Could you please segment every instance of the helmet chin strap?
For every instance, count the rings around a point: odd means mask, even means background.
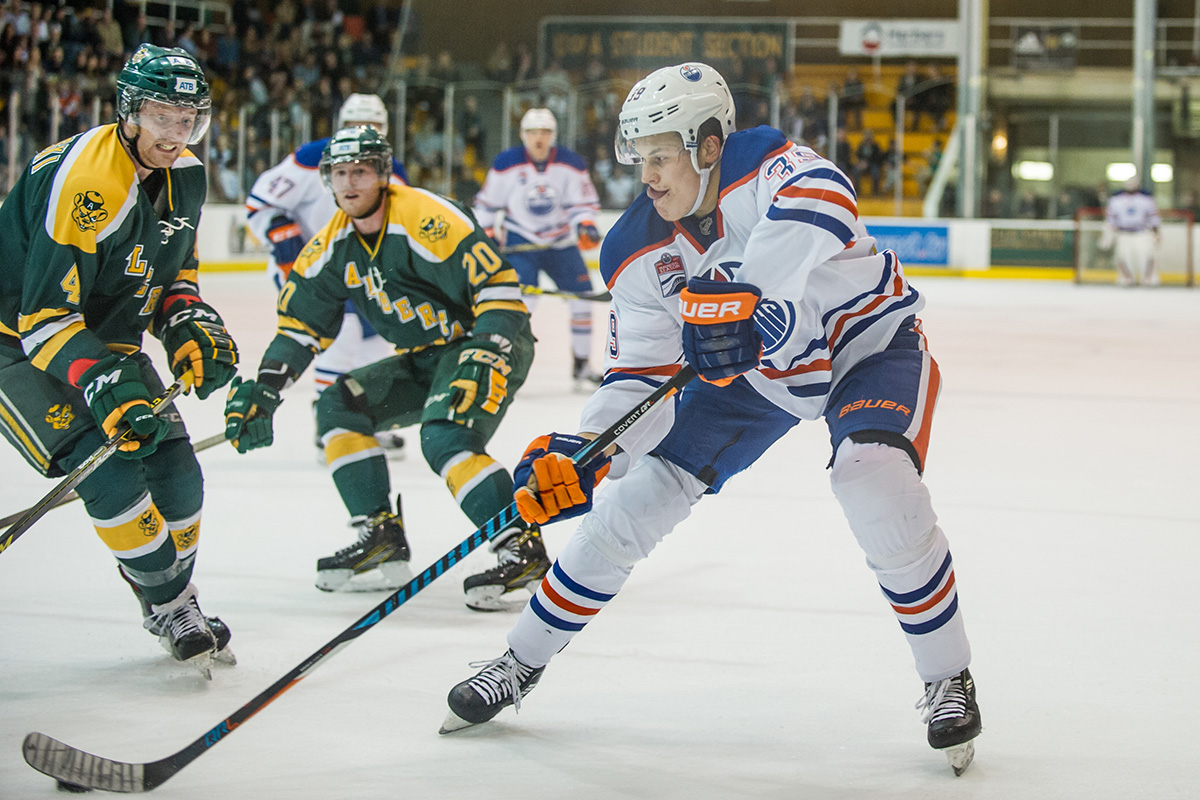
[[[683,216],[691,216],[695,214],[703,202],[707,192],[710,180],[712,169],[719,163],[719,159],[708,167],[702,168],[698,167],[698,149],[692,151],[692,162],[700,177],[700,184],[696,199],[690,211]]]
[[[153,171],[159,168],[150,165],[143,161],[140,155],[138,147],[138,141],[140,137],[140,125],[138,128],[138,133],[132,137],[128,137],[123,131],[125,120],[119,120],[117,128],[119,138],[126,143],[131,155],[138,164],[145,169]]]

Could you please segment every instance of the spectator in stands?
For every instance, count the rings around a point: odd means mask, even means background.
[[[943,75],[936,65],[930,65],[926,79],[930,85],[923,93],[924,97],[924,109],[930,117],[935,131],[941,133],[945,131],[947,114],[953,104],[955,96],[955,86],[953,82]]]
[[[485,62],[484,71],[485,76],[490,80],[502,83],[507,83],[511,81],[514,73],[513,60],[506,41],[499,40]]]
[[[569,96],[572,89],[571,79],[559,60],[553,60],[538,78],[538,89],[545,107],[549,108],[556,118],[566,118],[568,111]]]
[[[864,176],[870,177],[871,187],[870,195],[880,195],[883,173],[887,158],[887,152],[876,139],[873,130],[869,128],[863,131],[863,135],[855,151],[853,177],[857,191],[860,197],[867,195],[863,181]]]
[[[916,61],[909,61],[906,65],[905,70],[898,82],[896,90],[896,98],[893,103],[892,107],[893,125],[907,124],[907,120],[897,120],[901,96],[905,99],[906,118],[911,111],[912,126],[906,129],[916,131],[919,125],[919,110],[920,102],[915,99],[914,89],[923,82]]]
[[[919,194],[923,197],[927,193],[929,185],[939,166],[943,153],[941,141],[935,137],[932,141],[929,148],[923,153],[923,163],[919,165],[916,176]]]
[[[469,94],[463,98],[462,109],[457,127],[463,138],[464,148],[473,151],[474,157],[477,161],[486,161],[486,132],[482,117],[479,111],[477,95]],[[468,203],[473,199],[473,195],[465,199]]]
[[[1020,219],[1038,219],[1042,217],[1041,208],[1041,198],[1032,190],[1027,190],[1020,195],[1015,216]]]
[[[1007,202],[1002,191],[998,188],[993,187],[989,190],[983,201],[980,216],[984,218],[1006,218],[1008,215]]]
[[[103,52],[107,53],[110,57],[116,59],[124,55],[124,43],[120,27],[114,17],[112,7],[106,7],[101,18],[97,23],[96,29],[100,39]],[[48,27],[43,24],[46,28],[48,36]]]
[[[863,126],[863,111],[866,105],[866,92],[857,69],[848,70],[847,76],[841,88],[840,106],[844,114],[846,129],[856,131],[861,130]]]
[[[795,122],[793,127],[800,138],[792,138],[797,143],[806,144],[816,150],[824,151],[828,138],[828,116],[826,107],[817,101],[813,89],[809,86],[804,86],[795,108]]]

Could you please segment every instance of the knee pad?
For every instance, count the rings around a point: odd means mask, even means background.
[[[618,566],[629,567],[648,556],[655,546],[681,522],[690,515],[690,510],[703,496],[707,486],[681,468],[655,456],[644,456],[627,475],[597,494],[594,510],[584,518],[580,532],[599,553]]]
[[[318,435],[323,435],[332,430],[339,429],[373,436],[375,426],[368,413],[367,398],[364,389],[357,381],[343,373],[325,390],[321,392],[315,404]]]
[[[432,470],[440,475],[448,461],[461,453],[483,454],[486,449],[486,442],[482,434],[466,426],[447,421],[436,421],[423,424],[420,430],[420,440],[423,456]]]
[[[930,496],[908,454],[901,450],[884,444],[855,442],[847,439],[840,444],[835,455],[831,484],[852,531],[873,567],[884,569],[907,565],[926,551],[932,539],[937,518],[932,508]]]

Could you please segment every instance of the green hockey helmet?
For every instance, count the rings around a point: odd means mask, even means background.
[[[332,192],[332,170],[335,165],[346,163],[361,163],[373,167],[378,177],[380,186],[387,187],[392,171],[392,148],[382,134],[370,126],[358,126],[341,129],[331,137],[323,150],[318,166],[319,173],[323,184],[328,191]]]
[[[183,122],[187,144],[196,144],[203,138],[211,120],[211,99],[209,85],[202,68],[195,58],[181,48],[164,48],[142,43],[122,68],[117,79],[117,114],[119,119],[140,128],[146,127],[160,134],[166,133],[162,126]],[[152,115],[145,113],[146,108],[167,111],[162,106],[167,106],[195,110],[195,115],[188,114],[180,119],[173,119],[168,114]],[[160,105],[147,107],[147,101]],[[177,128],[170,133],[181,133]]]

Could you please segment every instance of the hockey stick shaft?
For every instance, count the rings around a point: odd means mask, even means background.
[[[114,761],[79,750],[38,732],[27,734],[23,747],[24,758],[31,767],[61,781],[92,789],[116,792],[135,793],[150,791],[165,782],[307,676],[326,660],[372,628],[487,540],[492,539],[519,519],[515,501],[508,506],[411,581],[389,596],[262,692],[206,733],[178,752],[161,760],[139,764]],[[633,425],[695,377],[695,372],[685,365],[623,418],[601,433],[573,456],[574,463],[586,463],[610,446]]]
[[[89,476],[121,446],[127,439],[131,429],[126,428],[110,438],[64,478],[56,487],[36,504],[22,513],[17,521],[0,538],[0,554],[4,551],[46,513],[61,502],[65,502],[64,497]],[[158,397],[153,400],[151,406],[154,413],[168,405],[190,385],[190,373],[175,382]]]
[[[225,441],[224,433],[220,433],[197,442],[193,446],[193,452],[199,453]],[[33,509],[29,508],[9,515],[0,520],[0,528],[11,525]],[[73,490],[60,497],[51,508],[57,508],[80,498],[78,493]]]
[[[523,294],[534,296],[551,296],[569,299],[599,302],[607,302],[611,301],[611,294],[607,291],[588,293],[574,293],[556,290],[546,289],[529,285],[524,285],[520,288]]]

